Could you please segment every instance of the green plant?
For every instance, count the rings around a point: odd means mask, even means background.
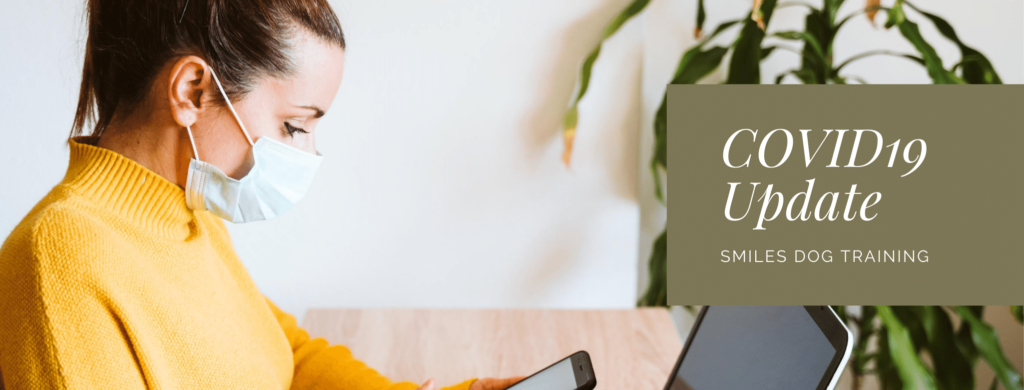
[[[851,81],[866,83],[862,78],[844,74],[843,69],[852,62],[876,55],[898,56],[920,64],[935,84],[1000,84],[1001,80],[989,60],[981,53],[962,42],[950,24],[940,17],[921,10],[906,0],[895,0],[891,7],[883,7],[878,0],[866,0],[864,8],[839,18],[839,10],[845,0],[822,0],[821,7],[801,2],[779,2],[775,0],[753,0],[753,7],[745,17],[719,24],[711,33],[701,37],[706,16],[703,0],[697,0],[697,18],[694,33],[700,40],[680,57],[671,84],[695,84],[714,72],[728,57],[726,84],[759,84],[762,80],[759,63],[777,50],[795,51],[800,57],[800,65],[777,76],[773,82],[780,83],[789,75],[806,84],[846,84]],[[859,330],[852,366],[857,389],[864,375],[875,374],[885,389],[950,389],[974,388],[973,367],[979,355],[997,372],[997,380],[1009,389],[1021,389],[1021,377],[1006,361],[1000,350],[995,331],[981,319],[981,307],[957,307],[949,309],[930,306],[887,307],[864,306],[860,316],[847,316],[845,307],[837,307],[837,312]],[[874,23],[876,13],[884,11],[888,16],[884,28],[896,28],[915,49],[917,53],[898,53],[880,50],[861,53],[836,64],[833,58],[833,39],[846,23],[859,15],[864,15]],[[650,284],[637,304],[643,306],[666,306],[667,300],[667,226],[654,243],[649,261]],[[666,91],[654,119],[654,151],[650,166],[655,186],[655,195],[662,204],[666,204],[661,177],[667,170],[667,130]],[[580,68],[576,92],[564,120],[563,138],[565,143],[564,162],[569,166],[578,115],[577,104],[586,93],[593,65],[600,53],[600,42],[587,56]],[[905,7],[912,8],[932,23],[939,33],[957,45],[961,53],[961,61],[947,69],[933,47],[924,38],[917,23],[907,18]],[[766,34],[775,9],[784,7],[804,7],[808,10],[803,31],[783,31]],[[602,40],[612,35],[627,21],[644,10],[650,0],[635,0],[620,13],[604,31]],[[714,44],[714,38],[734,28],[740,30],[729,46]],[[801,45],[799,49],[784,45],[764,45],[764,39],[769,36]],[[934,372],[919,358],[921,351],[927,351],[932,357]],[[948,310],[961,319],[961,325],[954,334]],[[869,353],[867,347],[872,337],[878,342],[877,352]],[[1011,309],[1016,318],[1021,321],[1020,305]]]
[[[1003,354],[995,330],[981,319],[983,306],[861,306],[859,315],[852,315],[844,306],[835,306],[835,310],[845,322],[856,330],[855,347],[849,364],[853,380],[853,389],[860,389],[866,375],[875,375],[881,389],[975,389],[977,385],[974,375],[974,367],[980,358],[990,366],[996,376],[988,388],[994,389],[999,382],[1006,389],[1021,389],[1022,378]],[[919,356],[926,352],[934,369],[930,369]],[[876,351],[869,353],[867,349],[873,339],[877,344]],[[1011,313],[1019,312],[1022,306],[1010,306]],[[959,317],[959,327],[954,326],[953,317]]]

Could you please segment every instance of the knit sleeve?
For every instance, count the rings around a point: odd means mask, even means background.
[[[342,345],[331,345],[323,338],[310,338],[307,332],[298,326],[295,317],[281,310],[270,300],[266,299],[268,305],[276,317],[288,339],[293,351],[295,368],[291,390],[322,389],[381,390],[413,390],[419,387],[415,382],[394,382],[355,358],[348,348]],[[477,378],[473,378],[441,390],[467,390]]]
[[[142,390],[148,387],[126,335],[124,326],[110,308],[110,302],[96,293],[88,264],[95,264],[101,251],[87,251],[70,244],[76,237],[102,245],[88,221],[68,213],[57,215],[47,211],[39,219],[19,225],[0,250],[0,363],[3,387],[8,390],[33,389],[108,389]],[[73,230],[54,228],[61,224],[78,228]]]

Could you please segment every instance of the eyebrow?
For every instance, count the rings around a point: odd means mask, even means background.
[[[306,109],[310,109],[316,111],[314,118],[320,118],[324,116],[326,112],[322,109],[316,106],[308,105],[310,106],[298,106],[298,107]]]

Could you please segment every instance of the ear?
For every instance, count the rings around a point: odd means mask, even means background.
[[[178,60],[171,68],[169,80],[169,100],[171,112],[176,122],[183,127],[190,126],[195,123],[202,108],[201,101],[204,90],[210,86],[211,80],[208,64],[202,59],[196,56],[187,56]]]

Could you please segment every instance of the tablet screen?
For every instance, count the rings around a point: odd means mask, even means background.
[[[803,306],[713,306],[708,308],[693,337],[669,390],[763,389],[812,390],[817,388],[837,351]]]

